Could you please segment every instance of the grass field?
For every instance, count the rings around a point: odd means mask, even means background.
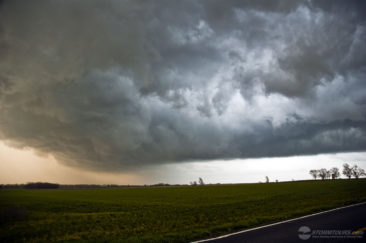
[[[0,190],[0,242],[122,242],[185,242],[251,227],[357,202],[366,201],[366,180],[329,180],[280,183],[231,185],[149,188],[93,189],[85,190],[24,190],[20,189],[8,190]]]

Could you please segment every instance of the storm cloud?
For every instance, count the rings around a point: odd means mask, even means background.
[[[83,1],[79,0],[61,1],[25,1],[10,0],[0,2],[0,139],[15,147],[30,147],[42,153],[51,154],[59,161],[71,166],[108,171],[138,169],[145,165],[219,159],[269,157],[341,152],[366,150],[366,4],[361,1],[131,1]]]

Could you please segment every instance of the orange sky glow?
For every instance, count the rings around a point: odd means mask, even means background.
[[[0,184],[20,183],[24,183],[38,181],[42,181],[55,182],[65,184],[112,184],[135,184],[141,182],[141,180],[137,175],[118,173],[119,174],[86,171],[66,166],[59,163],[50,155],[42,156],[29,149],[22,150],[9,147],[2,142],[0,142]]]

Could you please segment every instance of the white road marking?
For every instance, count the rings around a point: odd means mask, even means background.
[[[240,231],[224,235],[213,238],[195,241],[191,242],[192,243],[198,243],[205,242],[213,240],[220,239],[243,233],[260,229],[265,228],[272,226],[278,225],[284,223],[295,221],[301,219],[307,218],[309,217],[327,213],[330,212],[340,210],[346,208],[352,207],[364,204],[366,204],[366,202],[362,202],[360,203],[354,204],[337,208],[324,211],[312,214],[299,217],[283,221],[270,224],[253,228]]]

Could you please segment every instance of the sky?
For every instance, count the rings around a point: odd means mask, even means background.
[[[346,162],[365,165],[366,139],[366,22],[366,4],[362,1],[170,1],[144,1],[90,0],[50,1],[2,0],[0,7],[0,183],[12,183],[44,180],[65,183],[103,183],[136,184],[165,182],[174,183],[187,183],[201,176],[209,182],[258,182],[267,175],[274,180],[308,179],[311,168],[339,166]]]

